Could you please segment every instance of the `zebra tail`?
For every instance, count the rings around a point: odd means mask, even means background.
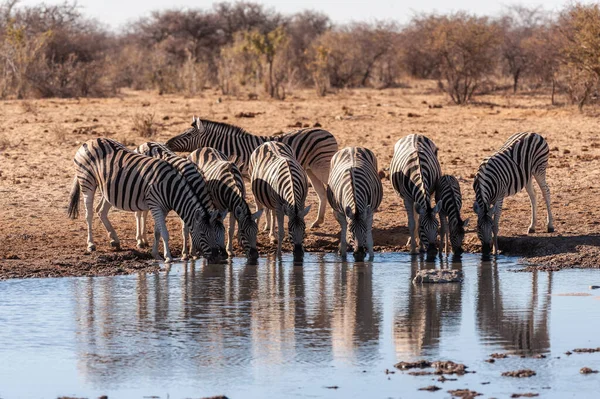
[[[68,214],[69,218],[74,219],[78,218],[79,214],[79,206],[81,189],[78,180],[75,176],[73,183],[72,189],[70,195],[70,199],[68,209]]]

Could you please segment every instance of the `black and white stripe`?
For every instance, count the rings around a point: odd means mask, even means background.
[[[178,156],[164,145],[156,142],[147,142],[136,148],[135,152],[144,155],[164,160],[168,162],[177,169],[191,186],[194,192],[205,209],[213,212],[218,209],[214,204],[204,176],[197,166],[189,160]],[[227,258],[227,253],[225,249],[225,235],[223,223],[224,213],[219,213],[217,218],[213,222],[212,227],[215,232],[216,242],[220,249],[220,253],[222,257]],[[145,231],[145,223],[147,212],[136,212],[136,224],[138,228],[136,238],[139,246],[142,247],[146,244]],[[183,247],[182,252],[182,259],[185,260],[189,258],[189,244],[188,240],[189,236],[189,226],[182,222]]]
[[[305,203],[308,186],[307,176],[301,165],[294,157],[292,150],[288,145],[278,142],[266,142],[258,147],[251,155],[250,160],[251,188],[259,209],[266,209],[273,214],[271,218],[272,222],[270,236],[272,241],[275,241],[274,230],[275,217],[277,218],[278,228],[277,256],[281,258],[281,248],[284,235],[284,217],[288,216],[288,234],[294,246],[294,260],[301,260],[303,256],[303,244],[305,232],[305,223],[304,219],[311,206],[305,208]]]
[[[311,227],[317,227],[324,221],[326,198],[325,184],[328,180],[331,157],[338,151],[338,145],[334,136],[327,131],[319,128],[308,128],[276,136],[261,136],[253,135],[241,128],[233,125],[194,118],[191,128],[167,141],[166,145],[173,151],[193,151],[199,148],[208,147],[217,149],[229,157],[236,156],[242,172],[245,176],[249,176],[248,168],[251,155],[256,148],[265,142],[274,141],[285,143],[292,149],[296,159],[304,169],[319,198],[319,205],[318,216]]]
[[[227,246],[227,251],[233,255],[233,238],[236,220],[239,226],[238,233],[240,244],[244,249],[249,259],[254,260],[258,259],[258,252],[256,246],[258,230],[256,220],[260,217],[262,210],[252,214],[245,198],[245,187],[241,172],[236,163],[230,161],[221,151],[207,147],[192,152],[187,159],[197,165],[203,174],[214,205],[220,212],[230,212],[229,232]]]
[[[441,203],[439,215],[440,217],[440,233],[441,241],[439,251],[441,254],[443,246],[446,254],[449,254],[449,246],[451,246],[454,254],[459,254],[463,253],[462,246],[465,234],[465,227],[468,225],[469,219],[464,220],[461,218],[462,198],[459,182],[454,176],[448,175],[444,175],[439,178],[435,194],[436,203]]]
[[[365,252],[369,252],[369,260],[373,260],[373,239],[372,235],[373,213],[379,209],[383,195],[383,188],[378,173],[377,161],[373,152],[368,149],[360,147],[347,147],[334,154],[331,163],[331,169],[327,189],[328,201],[341,228],[340,253],[342,257],[346,257],[346,234],[348,227],[355,240],[357,247],[354,253],[355,260],[360,261],[364,260]]]
[[[532,211],[531,220],[528,230],[529,234],[535,231],[537,212],[536,196],[534,190],[532,176],[536,180],[540,188],[547,207],[547,232],[554,232],[551,209],[550,192],[546,179],[546,172],[549,156],[549,147],[545,139],[540,134],[529,132],[523,132],[512,135],[497,152],[483,161],[476,175],[473,185],[475,196],[474,210],[478,217],[477,227],[478,231],[478,236],[482,243],[484,254],[489,253],[492,249],[494,254],[498,253],[498,226],[504,198],[515,194],[525,188],[530,198]]]
[[[432,141],[423,135],[411,134],[399,140],[395,145],[393,158],[390,167],[390,179],[394,189],[399,195],[403,199],[408,218],[408,225],[411,237],[410,238],[411,253],[416,253],[415,218],[418,216],[420,244],[421,250],[434,251],[437,238],[437,230],[439,225],[436,215],[441,207],[439,202],[435,207],[431,207],[431,197],[436,187],[438,180],[441,175],[441,168],[437,156],[438,149]]]
[[[111,207],[133,212],[150,210],[155,221],[155,237],[152,253],[158,258],[158,238],[163,237],[165,261],[172,261],[168,243],[169,236],[165,220],[167,212],[174,210],[191,229],[193,248],[212,261],[218,259],[219,250],[215,240],[215,234],[211,226],[218,214],[209,212],[201,203],[184,177],[170,164],[164,160],[152,158],[135,153],[114,140],[99,138],[84,143],[77,152],[74,158],[76,173],[70,197],[68,213],[71,218],[78,217],[79,199],[82,192],[84,198],[88,231],[87,246],[90,251],[95,250],[92,233],[93,205],[95,191],[99,188],[102,196],[102,202],[97,210],[100,218],[108,232],[111,240],[111,246],[119,248],[119,239],[107,216]]]

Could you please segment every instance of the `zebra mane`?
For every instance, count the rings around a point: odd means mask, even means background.
[[[275,136],[256,135],[249,132],[243,128],[239,126],[222,122],[214,121],[206,119],[200,119],[203,126],[206,131],[211,133],[216,130],[219,134],[233,136],[245,136],[245,135],[258,137],[268,141],[273,140],[271,139]]]

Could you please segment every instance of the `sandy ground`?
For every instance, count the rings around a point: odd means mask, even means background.
[[[582,114],[572,107],[551,107],[547,95],[479,96],[480,103],[462,107],[454,106],[428,82],[418,82],[410,88],[382,90],[347,90],[320,99],[310,90],[297,91],[285,101],[253,100],[223,96],[215,90],[206,90],[197,99],[143,92],[126,91],[118,98],[106,99],[5,101],[0,105],[0,278],[116,274],[158,269],[145,253],[135,252],[133,214],[112,210],[110,217],[120,236],[123,252],[111,252],[105,231],[97,217],[94,221],[97,253],[85,255],[85,222],[83,218],[72,221],[65,216],[73,175],[72,158],[79,146],[88,139],[103,136],[114,138],[131,147],[147,141],[133,130],[134,115],[152,112],[161,129],[154,140],[164,141],[189,127],[193,115],[240,125],[252,133],[269,134],[292,130],[297,126],[311,126],[317,122],[336,136],[340,146],[359,145],[371,148],[378,157],[380,169],[389,167],[395,141],[405,135],[416,132],[426,135],[437,143],[443,172],[459,177],[464,198],[463,217],[472,217],[464,247],[470,251],[478,251],[479,245],[474,229],[472,180],[481,160],[499,147],[514,132],[530,130],[544,134],[552,150],[548,172],[556,230],[553,234],[544,233],[546,213],[538,187],[539,217],[536,234],[526,235],[530,214],[530,204],[525,191],[506,200],[500,228],[500,246],[504,253],[523,257],[535,267],[553,270],[563,267],[597,267],[600,256],[599,215],[600,140],[597,115],[592,111]],[[408,232],[405,212],[389,181],[384,179],[384,201],[374,220],[374,239],[377,251],[404,251]],[[337,249],[339,227],[329,209],[322,228],[307,231],[306,247],[307,251],[333,251]],[[179,221],[174,213],[169,219],[174,256],[180,253],[181,243]],[[274,252],[265,233],[259,235],[259,250],[262,254]],[[255,118],[239,118],[234,116],[242,112],[259,112]],[[308,203],[316,203],[315,193],[310,191]],[[315,219],[314,205],[307,221]]]

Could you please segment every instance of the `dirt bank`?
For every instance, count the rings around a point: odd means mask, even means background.
[[[564,267],[598,267],[600,251],[599,218],[600,139],[596,115],[581,114],[571,107],[550,107],[548,97],[528,95],[482,97],[486,105],[453,106],[426,83],[417,83],[413,88],[386,90],[348,90],[321,99],[309,91],[299,91],[284,102],[229,98],[211,90],[204,92],[201,98],[159,96],[154,93],[126,91],[120,98],[106,99],[11,101],[0,103],[3,117],[0,121],[0,278],[119,274],[158,269],[145,253],[135,252],[134,223],[132,214],[114,211],[109,215],[119,234],[124,252],[114,253],[109,249],[105,231],[97,217],[94,222],[97,254],[85,255],[85,223],[83,219],[71,221],[65,215],[73,175],[72,157],[82,142],[97,136],[111,137],[131,146],[147,141],[132,129],[134,116],[141,113],[153,113],[160,128],[156,141],[163,141],[187,128],[193,114],[240,125],[251,132],[263,134],[291,130],[293,126],[311,126],[318,122],[336,136],[340,146],[361,145],[371,148],[377,154],[380,168],[389,167],[395,141],[409,133],[424,133],[436,142],[443,171],[459,178],[464,197],[463,216],[472,218],[464,246],[470,251],[479,251],[474,225],[472,181],[480,161],[497,148],[514,132],[528,130],[540,132],[546,137],[552,150],[548,172],[556,230],[553,234],[543,233],[546,214],[540,194],[537,233],[525,235],[530,215],[528,195],[522,193],[505,201],[500,230],[500,245],[506,254],[518,256],[540,268],[554,270]],[[378,251],[406,251],[407,230],[405,213],[389,182],[384,180],[384,201],[374,220],[374,241]],[[307,233],[307,251],[334,251],[337,247],[338,224],[328,210],[325,225]],[[179,254],[181,243],[178,219],[172,214],[168,221],[171,230],[173,255]],[[273,252],[266,235],[261,233],[259,250],[263,253]],[[236,118],[242,111],[259,113],[253,118]],[[311,190],[308,202],[314,204],[316,197]],[[307,218],[314,219],[316,206]]]

